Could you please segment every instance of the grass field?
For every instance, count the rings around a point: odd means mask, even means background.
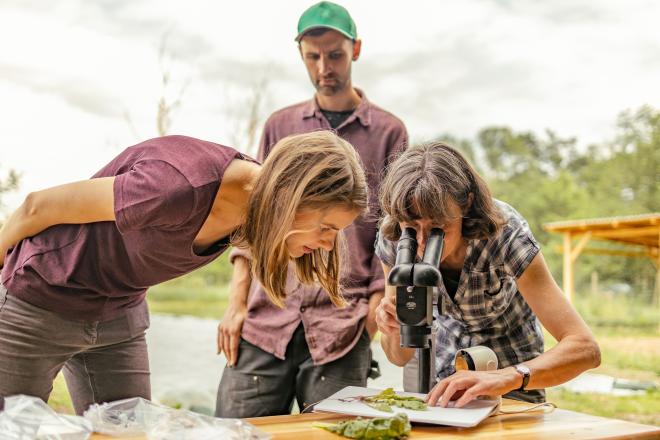
[[[577,295],[575,302],[576,306],[595,334],[602,350],[602,365],[591,372],[622,378],[656,383],[660,387],[660,334],[658,327],[660,320],[660,311],[658,307],[636,302],[628,298],[603,296],[595,297]],[[548,389],[548,400],[554,402],[561,408],[607,417],[611,417],[660,426],[660,388],[640,396],[618,396],[590,393],[579,394],[557,388]],[[176,283],[171,283],[155,287],[149,292],[149,303],[152,313],[167,313],[220,319],[227,305],[227,286],[216,289],[201,285],[189,287]],[[63,412],[72,412],[70,401],[62,377],[57,378],[49,404],[57,410]],[[556,344],[550,335],[546,335],[546,349]]]

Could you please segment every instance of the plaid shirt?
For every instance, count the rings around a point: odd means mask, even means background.
[[[481,240],[470,240],[457,291],[452,301],[443,284],[435,289],[439,299],[434,308],[435,355],[437,378],[441,379],[454,373],[454,356],[459,349],[480,345],[488,346],[497,354],[500,369],[538,357],[544,351],[543,332],[539,321],[518,290],[516,281],[523,273],[540,249],[529,228],[527,223],[517,211],[506,203],[494,200],[507,220],[500,234],[493,238]],[[394,266],[396,254],[396,242],[389,241],[379,234],[376,244],[376,254],[387,266]],[[538,402],[545,400],[545,390],[529,390],[518,398]]]

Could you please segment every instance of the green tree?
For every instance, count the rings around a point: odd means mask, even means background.
[[[561,244],[560,237],[544,232],[541,225],[551,221],[637,214],[660,211],[660,112],[648,106],[621,113],[618,120],[619,132],[613,140],[599,145],[592,145],[582,152],[577,149],[575,138],[561,138],[548,129],[542,138],[530,132],[515,132],[507,127],[487,127],[478,132],[478,146],[472,156],[485,158],[481,166],[495,196],[515,207],[528,221],[533,232],[542,244],[555,276],[561,276],[561,255],[553,250]],[[653,268],[649,261],[636,259],[597,257],[585,255],[580,258],[576,279],[578,286],[587,282],[591,271],[597,270],[604,280],[624,281],[633,285],[652,286]]]

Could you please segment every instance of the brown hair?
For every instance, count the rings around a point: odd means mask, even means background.
[[[317,131],[311,133],[286,137],[276,144],[264,163],[249,200],[245,222],[232,242],[248,246],[252,254],[252,272],[262,285],[272,302],[280,307],[284,307],[285,289],[288,266],[291,258],[286,248],[285,240],[290,235],[295,216],[301,210],[340,207],[350,210],[366,211],[368,204],[368,191],[364,172],[357,154],[353,146],[330,131]],[[328,252],[320,248],[294,259],[296,273],[301,282],[308,284],[319,283],[328,293],[332,302],[337,306],[345,305],[339,284],[341,261],[341,249],[343,236],[339,233],[332,250]]]
[[[317,28],[313,28],[303,34],[298,42],[300,45],[300,43],[304,37],[308,36],[313,37],[318,37],[323,35],[329,31],[334,29],[330,28],[324,27],[319,27]],[[342,33],[342,37],[343,36],[352,42],[356,41],[351,38],[348,37]]]
[[[412,221],[422,218],[429,218],[441,223],[451,219],[448,215],[448,202],[452,201],[458,205],[462,214],[462,236],[468,239],[479,239],[491,237],[499,232],[504,222],[502,215],[494,203],[488,186],[460,152],[449,145],[439,142],[431,142],[412,147],[406,150],[392,163],[381,187],[380,204],[386,216],[383,221],[382,228],[385,238],[393,241],[398,240],[401,232],[399,222]]]

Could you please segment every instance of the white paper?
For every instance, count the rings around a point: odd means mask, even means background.
[[[407,414],[411,422],[415,422],[463,427],[472,427],[477,425],[494,411],[499,403],[499,399],[485,400],[476,400],[461,408],[446,408],[429,406],[427,410],[421,411],[392,407],[393,413],[379,411],[359,401],[343,401],[339,400],[359,396],[366,396],[379,394],[382,390],[350,386],[343,389],[326,399],[315,405],[314,411],[322,411],[368,417],[388,417],[400,412]],[[398,395],[425,398],[424,394],[397,392]]]

